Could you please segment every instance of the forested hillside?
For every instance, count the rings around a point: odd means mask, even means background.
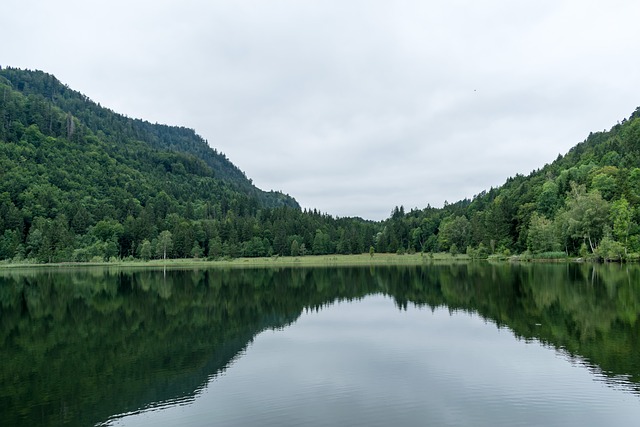
[[[43,262],[165,258],[291,255],[376,252],[464,252],[475,258],[524,254],[523,258],[577,256],[603,260],[634,260],[640,256],[640,109],[608,131],[593,133],[565,155],[526,176],[510,177],[503,186],[441,208],[416,209],[406,213],[403,207],[396,207],[387,221],[375,222],[354,218],[337,218],[315,211],[301,211],[295,199],[278,192],[264,192],[254,187],[249,179],[222,154],[213,149],[192,130],[131,119],[104,108],[59,82],[56,78],[43,72],[0,68],[0,260]]]
[[[82,140],[83,134],[75,132],[75,122],[79,123],[101,140],[122,146],[141,141],[157,150],[177,152],[192,155],[201,160],[211,168],[216,178],[221,178],[238,190],[259,198],[261,203],[268,207],[286,206],[299,207],[296,201],[290,197],[276,192],[264,192],[253,186],[245,174],[227,159],[225,155],[212,148],[192,129],[151,123],[138,119],[132,119],[116,113],[93,102],[88,97],[65,86],[53,76],[40,71],[27,71],[5,67],[0,74],[11,87],[27,97],[25,105],[3,105],[6,110],[5,124],[9,133],[0,134],[0,137],[15,138],[17,129],[12,130],[9,124],[16,119],[23,124],[27,123],[37,125],[44,134],[57,137],[64,136],[71,137],[73,132],[75,138],[69,138],[73,143]],[[53,107],[57,107],[68,115],[65,121],[56,120],[56,114]]]
[[[403,209],[396,208],[378,238],[378,249],[388,251],[407,250],[466,252],[475,258],[497,253],[504,254],[523,253],[535,257],[558,257],[563,255],[577,255],[605,260],[637,259],[640,251],[640,123],[640,107],[631,116],[609,130],[590,134],[587,139],[553,162],[527,176],[519,175],[508,179],[503,186],[482,193],[469,200],[464,200],[440,209],[428,208],[405,213]]]
[[[128,257],[259,256],[297,252],[329,253],[339,249],[344,252],[363,251],[373,242],[350,237],[376,234],[360,229],[374,225],[360,221],[334,218],[316,213],[303,213],[293,198],[278,192],[266,193],[254,187],[242,172],[191,130],[150,123],[124,117],[98,105],[83,95],[71,90],[47,73],[2,68],[0,77],[0,259],[29,260],[41,262],[97,260]]]

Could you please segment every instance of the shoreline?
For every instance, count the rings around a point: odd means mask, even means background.
[[[156,259],[147,261],[141,260],[122,260],[114,262],[71,262],[49,263],[0,263],[0,270],[10,269],[51,268],[119,267],[151,268],[176,267],[195,267],[218,268],[241,267],[298,267],[347,266],[378,265],[419,265],[433,261],[443,261],[454,262],[471,260],[465,254],[454,257],[448,254],[434,254],[433,258],[425,254],[402,255],[392,254],[376,254],[372,257],[368,254],[358,254],[356,255],[310,255],[294,257],[290,256],[281,256],[209,260],[189,258],[185,259]]]
[[[141,260],[121,260],[114,262],[71,262],[49,263],[0,263],[0,270],[29,269],[56,268],[71,268],[69,269],[98,267],[149,268],[153,269],[162,268],[190,268],[194,267],[215,268],[265,267],[312,267],[335,266],[373,266],[396,265],[422,265],[437,262],[469,262],[514,263],[538,263],[542,262],[555,263],[569,263],[592,262],[579,258],[570,257],[559,259],[543,259],[521,260],[516,257],[500,260],[473,259],[465,254],[453,255],[445,253],[426,254],[422,253],[398,255],[393,253],[373,254],[364,253],[352,255],[308,255],[295,257],[289,256],[281,256],[211,260],[190,258],[186,259],[156,259],[147,261]]]

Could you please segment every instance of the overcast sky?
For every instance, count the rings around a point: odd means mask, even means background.
[[[435,1],[422,0],[314,1],[297,0],[229,1],[157,0],[3,0],[0,16],[0,65],[48,71],[66,84],[116,112],[149,121],[191,127],[264,189],[280,190],[295,197],[302,206],[338,216],[356,216],[377,220],[387,218],[396,204],[408,209],[456,201],[502,183],[517,173],[526,174],[550,162],[595,131],[610,128],[640,105],[640,1],[531,0]]]

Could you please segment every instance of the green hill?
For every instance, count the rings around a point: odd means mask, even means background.
[[[0,68],[0,260],[45,262],[103,260],[115,258],[220,257],[320,254],[378,252],[448,251],[480,258],[523,253],[524,258],[558,258],[577,255],[602,260],[631,260],[640,258],[640,109],[608,131],[595,133],[550,164],[528,174],[511,177],[501,186],[447,206],[409,211],[396,207],[387,221],[375,222],[354,218],[336,218],[314,211],[302,211],[296,201],[286,194],[258,190],[247,176],[191,129],[154,124],[126,117],[100,106],[44,72]]]
[[[155,124],[123,116],[101,106],[59,82],[56,78],[43,72],[4,68],[0,72],[0,259],[27,260],[38,262],[77,261],[132,257],[266,256],[271,254],[352,252],[368,250],[371,240],[353,236],[373,236],[375,232],[362,230],[373,225],[362,220],[338,219],[315,212],[303,213],[295,199],[279,192],[265,192],[255,187],[242,171],[190,129]]]
[[[258,199],[263,206],[272,207],[285,205],[300,208],[293,198],[274,192],[264,192],[255,187],[242,171],[230,162],[225,155],[210,147],[207,142],[191,129],[150,123],[142,120],[125,117],[97,104],[82,94],[71,89],[57,80],[54,76],[40,71],[28,71],[10,68],[0,69],[0,82],[8,86],[5,91],[17,91],[26,98],[7,102],[7,96],[12,96],[5,93],[2,106],[5,111],[5,119],[0,128],[0,136],[9,141],[20,139],[21,130],[16,121],[26,127],[34,124],[45,136],[62,137],[74,135],[73,142],[78,142],[90,134],[105,142],[124,148],[136,149],[135,145],[141,141],[157,151],[166,151],[190,155],[203,161],[211,170],[205,172],[225,181],[235,189]]]
[[[464,200],[440,209],[430,207],[405,213],[397,207],[391,218],[384,223],[384,230],[377,240],[389,251],[406,248],[428,251],[468,252],[471,256],[485,256],[489,254],[525,253],[535,257],[560,257],[564,255],[592,256],[604,260],[635,259],[640,251],[640,125],[640,107],[629,118],[614,126],[608,131],[591,133],[585,141],[575,146],[565,155],[526,176],[520,175],[510,178],[500,187],[483,192],[470,200]]]

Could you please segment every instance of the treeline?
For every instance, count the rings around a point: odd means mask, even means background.
[[[639,259],[640,246],[640,109],[610,130],[591,134],[564,156],[527,176],[515,175],[502,186],[441,208],[414,209],[408,212],[397,206],[386,221],[375,222],[354,218],[337,218],[315,211],[302,211],[294,198],[278,192],[259,191],[243,173],[190,129],[159,125],[121,116],[99,105],[45,73],[6,68],[0,70],[0,260],[44,262],[166,258],[262,256],[378,252],[437,252],[466,253],[474,258],[516,255],[547,258],[579,256],[611,261]]]
[[[63,86],[51,75],[5,68],[0,73],[0,259],[46,262],[103,260],[132,257],[146,259],[158,257],[222,257],[344,253],[364,252],[371,245],[376,225],[362,220],[338,219],[316,212],[302,212],[294,199],[277,192],[262,192],[249,184],[244,175],[221,155],[208,148],[204,155],[186,138],[192,131],[128,119],[99,107],[81,95]]]
[[[520,175],[511,178],[502,186],[440,209],[430,207],[405,213],[403,208],[395,208],[390,219],[383,223],[383,229],[377,237],[378,250],[391,251],[449,251],[453,253],[465,252],[474,257],[486,257],[491,254],[509,255],[515,253],[543,257],[581,256],[610,261],[639,258],[640,242],[640,107],[626,120],[607,131],[590,134],[586,140],[573,148],[564,156],[525,177]]]
[[[255,187],[242,171],[229,161],[225,155],[210,147],[208,143],[191,129],[148,122],[123,116],[101,106],[82,94],[64,85],[51,75],[40,71],[31,71],[12,68],[0,69],[0,78],[8,87],[3,89],[3,104],[12,89],[27,97],[22,109],[9,101],[0,128],[0,141],[3,136],[15,138],[20,131],[20,124],[36,124],[44,134],[56,136],[65,136],[73,142],[80,142],[89,131],[102,141],[125,148],[130,145],[140,142],[152,149],[188,154],[209,166],[217,178],[224,180],[235,189],[248,194],[259,199],[262,204],[268,207],[286,206],[300,207],[294,199],[279,192],[265,192]],[[137,151],[137,147],[132,147],[132,151]],[[60,109],[63,113],[61,118]]]

